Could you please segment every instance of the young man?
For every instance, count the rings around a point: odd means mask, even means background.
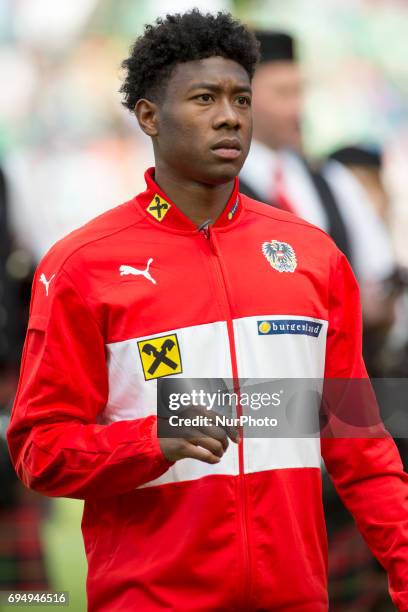
[[[152,138],[156,167],[146,172],[146,191],[66,237],[49,252],[37,270],[20,383],[7,440],[16,469],[24,484],[44,494],[84,499],[83,533],[89,568],[87,585],[89,610],[139,610],[216,611],[285,609],[315,612],[327,610],[327,549],[321,498],[320,441],[315,438],[239,438],[214,427],[200,427],[196,439],[157,437],[156,390],[159,377],[218,378],[366,377],[362,360],[358,289],[347,262],[326,234],[298,218],[240,195],[236,178],[249,150],[251,134],[251,80],[257,60],[257,43],[251,34],[229,15],[205,16],[195,11],[169,17],[147,28],[124,63],[127,73],[123,88],[125,106],[135,113],[142,130]],[[386,438],[375,440],[322,440],[322,453],[334,481],[376,555],[389,569],[391,594],[399,610],[408,609],[407,483],[393,441]],[[271,333],[284,319],[284,333]]]

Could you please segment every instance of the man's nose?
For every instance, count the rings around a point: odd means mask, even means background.
[[[214,120],[214,127],[217,129],[224,127],[227,127],[231,129],[238,129],[241,125],[241,119],[239,114],[237,110],[230,101],[226,100],[222,100],[217,107],[217,111]]]

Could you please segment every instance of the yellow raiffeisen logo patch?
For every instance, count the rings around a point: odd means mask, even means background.
[[[177,335],[175,334],[165,336],[157,337],[144,340],[138,342],[138,346],[144,374],[146,380],[182,373],[182,365]]]
[[[172,206],[160,196],[156,193],[148,206],[146,210],[158,221],[162,221],[167,213]]]

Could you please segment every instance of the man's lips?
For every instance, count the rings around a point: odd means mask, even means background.
[[[219,157],[226,159],[235,159],[241,155],[241,145],[239,139],[223,139],[211,147],[212,152]]]

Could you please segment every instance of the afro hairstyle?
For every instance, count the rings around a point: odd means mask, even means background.
[[[215,56],[221,56],[239,63],[246,71],[251,80],[259,58],[259,43],[253,34],[239,21],[234,19],[230,14],[220,12],[216,15],[202,13],[196,9],[182,14],[167,15],[164,19],[158,18],[154,25],[146,25],[143,35],[136,39],[130,50],[130,55],[121,65],[125,72],[125,78],[120,90],[123,95],[122,103],[128,110],[133,111],[138,100],[145,97],[156,102],[161,100],[168,80],[175,66],[180,63],[203,59]]]

